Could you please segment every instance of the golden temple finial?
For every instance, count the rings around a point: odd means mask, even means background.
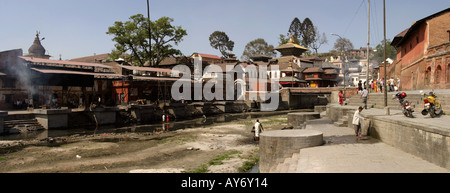
[[[289,43],[294,43],[294,41],[292,33],[290,34],[290,38],[288,42]]]

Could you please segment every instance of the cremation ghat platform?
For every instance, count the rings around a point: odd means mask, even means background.
[[[276,167],[278,163],[280,163],[285,160],[285,158],[292,156],[292,154],[299,151],[300,149],[308,147],[319,146],[323,144],[323,133],[318,131],[310,130],[277,130],[273,131],[269,131],[261,133],[260,138],[260,173],[266,173],[270,171],[271,167]]]
[[[68,126],[68,114],[72,113],[71,109],[35,109],[33,113],[34,113],[37,121],[46,129],[67,128]]]
[[[319,119],[320,117],[320,113],[318,112],[299,112],[297,113],[288,113],[288,122],[291,127],[292,125],[294,129],[302,129],[306,121],[314,119]]]

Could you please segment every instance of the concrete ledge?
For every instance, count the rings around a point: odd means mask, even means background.
[[[318,112],[299,112],[297,113],[288,113],[288,123],[289,125],[294,127],[294,129],[300,126],[301,127],[306,121],[314,119],[320,119],[320,113]]]
[[[261,173],[265,173],[269,172],[272,167],[276,167],[280,163],[287,157],[291,157],[293,153],[298,152],[303,148],[309,147],[318,146],[323,144],[323,133],[318,131],[310,130],[278,130],[274,131],[268,131],[260,134],[260,158],[259,167]]]

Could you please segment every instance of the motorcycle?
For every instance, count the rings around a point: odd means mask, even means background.
[[[398,100],[401,106],[403,114],[407,117],[414,118],[413,114],[414,110],[411,104],[408,100],[405,99],[407,95],[407,94],[403,92],[401,94],[400,92],[395,95],[393,95],[393,98],[399,99]]]
[[[426,116],[429,113],[432,118],[433,118],[443,113],[440,102],[439,101],[434,91],[434,90],[431,92],[430,92],[427,94],[422,91],[420,91],[422,98],[424,102],[424,110],[422,111],[422,115]]]

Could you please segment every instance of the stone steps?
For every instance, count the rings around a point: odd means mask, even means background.
[[[279,164],[268,173],[296,173],[299,160],[300,160],[300,153],[298,152],[294,153],[293,153],[292,157],[286,158],[283,162]]]
[[[382,94],[371,94],[367,103],[368,107],[380,108],[384,108],[384,95]],[[407,96],[407,100],[411,102],[413,106],[418,109],[423,109],[423,101],[422,97],[418,94],[411,94]],[[450,96],[448,95],[438,95],[438,98],[441,104],[442,108],[444,112],[449,112],[450,114]],[[363,104],[359,94],[354,96],[349,98],[345,101],[347,105],[352,106],[362,106]],[[388,106],[392,108],[393,109],[400,109],[400,105],[397,99],[392,99],[392,94],[394,93],[388,93]]]
[[[5,132],[10,134],[27,132],[28,131],[33,131],[42,130],[45,128],[35,119],[26,119],[22,120],[10,120],[4,121],[4,126]]]
[[[333,123],[335,126],[340,127],[347,127],[348,125],[348,118],[350,118],[346,115],[344,116],[338,120],[339,121]]]

